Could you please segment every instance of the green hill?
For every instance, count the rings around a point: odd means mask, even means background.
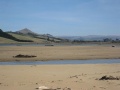
[[[51,36],[53,35],[47,34],[39,34],[35,33],[28,29],[24,29],[16,32],[3,32],[0,28],[0,43],[44,43],[45,44],[50,43],[54,43],[67,42],[65,41],[67,40],[58,38]]]
[[[0,43],[18,43],[18,42],[13,40],[2,37],[0,37]]]
[[[0,37],[1,37],[9,39],[20,42],[34,42],[31,40],[25,40],[19,39],[5,32],[3,32],[0,28]]]
[[[16,38],[23,40],[31,40],[35,43],[47,43],[47,40],[43,39],[36,38],[28,35],[17,34],[13,33],[8,33],[11,35],[15,37]]]
[[[34,43],[45,43],[46,41],[46,40],[35,38],[31,36],[27,35],[17,34],[10,32],[12,33],[8,32],[10,33],[4,32],[0,29],[0,43],[25,43],[29,42]]]

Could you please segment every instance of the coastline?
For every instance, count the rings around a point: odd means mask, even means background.
[[[120,59],[120,47],[118,46],[119,47],[103,46],[1,46],[0,49],[0,61],[4,62],[7,61],[41,61],[58,60],[86,60],[93,59],[91,60],[98,59]],[[19,54],[28,55],[34,55],[38,57],[30,58],[15,58],[13,57]]]

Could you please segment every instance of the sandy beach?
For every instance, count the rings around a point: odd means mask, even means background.
[[[112,58],[116,59],[120,58],[120,48],[119,46],[113,47],[111,45],[109,46],[103,46],[97,45],[99,46],[95,45],[97,46],[1,46],[0,49],[0,61],[28,61],[32,60],[31,61],[52,60],[77,60],[94,59],[112,59]],[[35,55],[38,57],[30,58],[14,58],[13,56],[19,55],[17,54],[28,55]]]
[[[120,90],[120,80],[118,80],[119,77],[120,79],[120,64],[78,64],[76,65],[0,65],[0,90],[42,90],[41,87],[45,87],[50,89],[43,89],[46,90]],[[1,46],[0,49],[0,61],[31,61],[58,60],[72,60],[91,59],[103,59],[120,58],[120,47],[102,46],[13,46]],[[38,57],[30,58],[18,58],[12,57],[17,55],[19,54],[28,55],[34,55]],[[118,77],[118,78],[114,80],[98,80],[104,76],[107,76]]]
[[[52,89],[49,90],[120,90],[120,80],[99,80],[102,76],[106,75],[109,76],[120,77],[120,64],[84,64],[80,65],[20,65],[16,66],[16,65],[11,66],[7,65],[3,66],[1,64],[0,69],[0,90],[42,90],[37,87],[44,86]],[[48,90],[50,89],[45,89]]]

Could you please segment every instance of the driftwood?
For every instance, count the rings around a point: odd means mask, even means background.
[[[120,80],[120,77],[107,76],[103,76],[98,80]]]
[[[31,58],[36,57],[38,56],[32,55],[25,55],[19,54],[15,56],[12,57],[19,58]]]

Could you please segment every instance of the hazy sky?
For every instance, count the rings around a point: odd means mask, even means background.
[[[120,35],[120,0],[0,0],[0,28],[5,31],[15,31],[23,29],[23,28],[27,28],[35,32],[40,34],[44,34],[48,33],[54,35],[58,35],[60,36],[65,35],[70,36],[70,35],[74,36],[95,35]]]

